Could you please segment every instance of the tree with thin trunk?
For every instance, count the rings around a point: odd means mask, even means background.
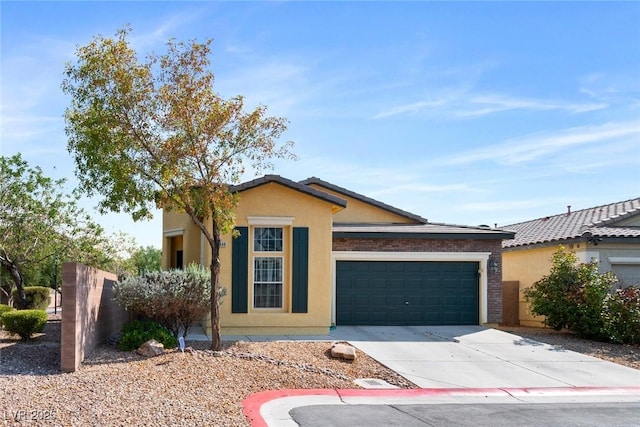
[[[271,168],[274,158],[296,158],[291,152],[292,142],[279,144],[278,140],[286,129],[287,122],[284,118],[267,116],[265,105],[245,113],[243,96],[224,99],[214,91],[214,76],[210,69],[211,41],[182,43],[169,39],[165,54],[152,54],[140,59],[127,39],[131,29],[119,29],[114,38],[95,37],[90,43],[77,49],[75,63],[67,64],[62,89],[72,100],[66,112],[66,131],[69,139],[68,148],[74,158],[81,187],[89,195],[102,195],[98,208],[103,212],[128,212],[136,220],[150,218],[154,206],[186,213],[202,232],[211,248],[211,299],[212,349],[221,350],[218,295],[220,266],[219,253],[221,235],[232,231],[237,197],[229,189],[229,185],[238,183],[248,167],[257,174],[266,168]]]
[[[46,177],[39,167],[31,167],[19,153],[11,157],[0,157],[0,267],[11,279],[13,285],[3,290],[9,297],[14,286],[17,290],[19,301],[22,308],[26,307],[24,287],[25,270],[41,268],[57,259],[63,261],[72,255],[81,256],[85,260],[93,260],[103,254],[93,249],[103,243],[103,231],[78,204],[79,194],[74,191],[69,194],[64,191],[65,179],[56,180]]]

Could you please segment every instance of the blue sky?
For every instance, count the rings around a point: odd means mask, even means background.
[[[274,173],[296,180],[314,176],[441,223],[505,225],[565,211],[568,204],[573,210],[640,197],[640,3],[628,2],[77,2],[1,2],[1,155],[19,153],[53,177],[67,177],[74,186],[73,163],[66,149],[63,115],[69,101],[60,90],[65,62],[73,60],[75,47],[88,43],[95,34],[110,36],[127,23],[134,29],[130,39],[139,52],[162,51],[167,40],[214,39],[212,69],[216,76],[216,90],[224,96],[245,95],[248,106],[268,104],[270,114],[288,117],[290,124],[284,139],[295,141],[299,162],[278,163]],[[134,236],[140,244],[161,246],[161,213],[152,222],[135,224],[124,214],[97,217],[108,231],[122,230]],[[83,202],[89,210],[95,201]]]

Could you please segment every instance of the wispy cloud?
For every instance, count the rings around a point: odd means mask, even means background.
[[[309,86],[307,79],[307,67],[301,64],[290,61],[271,60],[247,67],[229,76],[217,77],[218,89],[226,96],[234,96],[240,93],[244,96],[249,107],[254,107],[260,104],[268,105],[271,113],[281,115],[288,115],[292,109],[308,97]]]
[[[605,103],[567,103],[555,101],[523,98],[517,98],[501,95],[482,95],[471,98],[468,107],[463,107],[457,114],[463,117],[474,117],[514,110],[544,111],[553,110],[565,111],[571,113],[581,113],[604,109],[609,105]]]
[[[516,164],[529,162],[555,154],[566,149],[593,144],[602,143],[622,138],[640,138],[640,122],[626,122],[622,123],[606,123],[601,125],[570,128],[554,132],[548,132],[529,135],[519,138],[508,140],[502,144],[490,146],[461,155],[449,160],[448,164],[466,164],[488,160],[506,164]]]
[[[615,74],[605,73],[594,73],[587,75],[580,79],[580,92],[597,101],[612,103],[623,105],[628,105],[634,108],[640,99],[640,82],[638,81],[637,74],[628,74],[621,71]]]
[[[135,26],[130,38],[131,43],[136,49],[145,50],[159,44],[163,44],[167,42],[169,38],[176,37],[176,33],[181,29],[203,18],[205,15],[200,8],[196,10],[189,9],[179,13],[173,12],[163,20],[157,23],[151,28],[144,30],[138,30]]]
[[[376,114],[373,118],[378,119],[386,118],[399,115],[416,113],[421,111],[439,107],[444,105],[448,102],[442,99],[438,100],[428,101],[421,101],[409,104],[402,105],[394,107]]]
[[[555,110],[576,114],[605,109],[610,106],[605,102],[572,103],[550,100],[527,98],[519,98],[500,94],[474,95],[466,91],[454,90],[446,97],[417,101],[412,103],[395,106],[382,111],[374,115],[373,119],[382,119],[405,114],[427,113],[428,112],[451,117],[466,118],[475,118],[503,112],[518,110],[533,111],[546,111]]]

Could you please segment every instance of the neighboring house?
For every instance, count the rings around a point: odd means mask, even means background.
[[[513,238],[512,232],[484,227],[469,227],[430,223],[423,218],[315,178],[297,182],[275,175],[268,175],[230,188],[240,196],[235,213],[237,237],[227,235],[222,238],[220,283],[229,290],[221,305],[221,325],[223,334],[327,334],[332,325],[427,325],[500,323],[502,313],[501,262],[502,240]],[[209,265],[210,249],[201,233],[185,213],[163,212],[163,268],[180,267],[192,262]]]
[[[520,294],[519,303],[519,316],[521,325],[540,326],[543,318],[531,316],[521,291],[550,273],[552,254],[558,250],[560,245],[575,253],[581,262],[597,261],[601,272],[612,271],[619,279],[618,287],[640,283],[640,197],[629,200],[572,212],[569,207],[565,213],[502,227],[517,233],[515,239],[503,241],[503,281],[519,281]]]

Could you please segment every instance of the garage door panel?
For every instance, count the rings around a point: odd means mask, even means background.
[[[336,320],[338,325],[356,324],[367,325],[418,325],[457,324],[477,324],[479,309],[477,262],[469,262],[338,261],[336,265]]]

